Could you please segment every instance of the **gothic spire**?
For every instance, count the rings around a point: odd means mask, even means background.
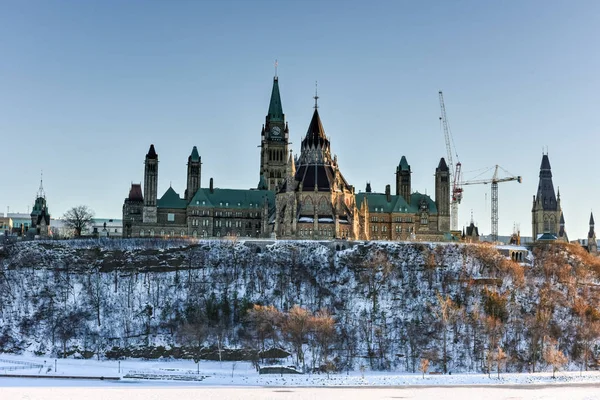
[[[200,154],[198,154],[198,149],[195,145],[194,148],[192,150],[192,154],[190,154],[190,161],[200,161]]]
[[[557,211],[558,209],[557,197],[555,193],[553,185],[551,168],[548,155],[544,154],[542,158],[540,169],[538,189],[536,199],[545,211]]]
[[[157,154],[156,152],[153,144],[151,144],[151,145],[148,152],[146,156],[146,158],[151,159],[157,159]]]
[[[283,122],[284,118],[284,114],[283,113],[277,75],[274,78],[272,91],[267,118],[270,122],[277,121]]]
[[[41,171],[40,176],[40,185],[38,191],[37,198],[45,198],[45,192],[43,188],[43,171]]]

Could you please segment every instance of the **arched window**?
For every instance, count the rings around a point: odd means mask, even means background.
[[[140,231],[140,236],[143,237],[145,233],[143,229]]]
[[[197,232],[195,229],[192,234],[192,235],[195,239],[197,236]]]
[[[154,230],[150,230],[150,236],[153,237],[154,237],[155,233]]]

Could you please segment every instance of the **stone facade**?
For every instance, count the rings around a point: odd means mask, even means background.
[[[534,241],[540,240],[544,234],[544,240],[551,236],[555,236],[556,240],[568,242],[568,238],[566,234],[564,217],[560,202],[560,190],[556,196],[553,184],[551,168],[548,155],[544,154],[541,162],[537,195],[533,195],[532,218],[532,237]]]
[[[129,193],[123,204],[123,237],[258,237],[284,239],[404,240],[440,241],[448,238],[450,219],[450,172],[443,157],[435,170],[435,200],[424,194],[411,191],[411,170],[404,155],[396,169],[396,190],[393,196],[389,184],[384,193],[365,192],[357,194],[342,174],[336,156],[332,155],[330,140],[325,134],[315,97],[315,108],[311,122],[302,143],[299,157],[295,158],[289,147],[289,130],[281,104],[278,78],[275,76],[267,115],[261,131],[261,150],[258,189],[239,190],[214,188],[212,177],[208,188],[201,188],[201,159],[195,146],[188,158],[187,185],[183,198],[171,186],[159,199],[157,195],[158,179],[158,154],[152,144],[145,158],[143,188],[141,184],[132,184]]]

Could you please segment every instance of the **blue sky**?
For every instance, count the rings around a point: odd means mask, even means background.
[[[499,234],[510,234],[516,222],[525,236],[531,233],[531,200],[536,191],[543,145],[548,147],[555,187],[559,185],[569,238],[586,237],[590,209],[600,214],[596,161],[599,147],[598,121],[600,54],[598,50],[600,2],[594,1],[451,1],[304,1],[53,1],[0,2],[0,132],[3,166],[0,181],[0,209],[25,212],[32,206],[42,169],[50,212],[57,217],[74,205],[87,204],[101,217],[119,218],[130,184],[143,180],[143,158],[152,142],[159,155],[159,193],[171,186],[180,193],[184,192],[187,157],[196,144],[203,159],[202,186],[213,176],[217,187],[250,188],[258,184],[260,131],[267,111],[272,82],[274,59],[278,59],[282,99],[295,153],[311,119],[315,81],[319,81],[320,115],[345,178],[360,191],[369,180],[375,191],[383,191],[386,184],[394,184],[395,168],[404,154],[412,168],[413,190],[434,194],[434,168],[446,151],[439,120],[438,90],[443,90],[456,148],[467,179],[497,163],[525,181],[499,184]],[[490,231],[490,187],[467,186],[460,209],[461,226],[469,221],[471,210],[482,234]]]

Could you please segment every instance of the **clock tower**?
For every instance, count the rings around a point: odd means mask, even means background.
[[[289,131],[282,108],[278,82],[278,77],[274,76],[273,85],[268,112],[265,123],[262,128],[261,137],[261,146],[260,178],[259,189],[266,189],[274,191],[286,180],[286,169],[289,152],[288,148],[289,142]]]

